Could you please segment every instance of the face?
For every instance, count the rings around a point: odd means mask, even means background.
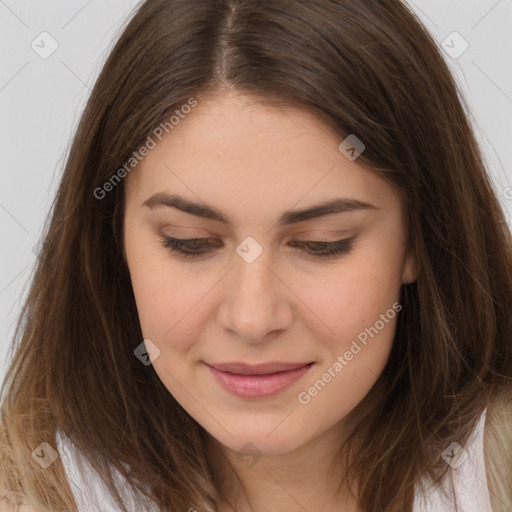
[[[245,96],[228,93],[201,102],[171,130],[127,178],[124,226],[125,251],[142,329],[156,373],[172,395],[197,422],[226,448],[239,451],[254,445],[262,454],[275,455],[291,451],[342,425],[373,388],[389,357],[398,314],[400,286],[415,279],[414,265],[406,253],[404,217],[399,197],[393,187],[355,161],[349,160],[338,148],[342,140],[309,111],[265,106]],[[320,203],[338,201],[330,210],[314,210]]]

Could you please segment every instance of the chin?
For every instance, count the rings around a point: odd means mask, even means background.
[[[251,456],[255,457],[281,455],[291,452],[298,448],[307,442],[301,433],[284,429],[276,428],[275,422],[273,425],[263,429],[253,429],[242,428],[237,431],[232,428],[230,431],[231,436],[225,432],[208,432],[222,445],[228,449],[238,453],[240,457]]]

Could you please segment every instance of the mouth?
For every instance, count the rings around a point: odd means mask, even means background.
[[[225,390],[238,397],[245,398],[265,398],[275,396],[289,387],[297,381],[307,373],[314,363],[293,363],[271,362],[257,365],[249,365],[245,363],[235,363],[209,364],[205,363],[218,382]]]

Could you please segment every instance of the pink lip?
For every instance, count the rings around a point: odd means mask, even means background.
[[[273,362],[259,365],[248,365],[244,363],[227,363],[223,364],[207,365],[223,388],[236,396],[244,398],[262,398],[274,396],[288,387],[304,375],[314,363],[283,363]]]

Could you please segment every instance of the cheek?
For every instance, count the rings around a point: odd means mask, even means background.
[[[306,276],[300,280],[300,287],[296,289],[298,295],[307,299],[307,303],[317,321],[317,332],[323,331],[322,339],[328,342],[332,349],[341,350],[361,333],[379,321],[378,327],[386,336],[393,326],[393,319],[396,315],[393,305],[399,299],[401,282],[400,277],[400,258],[390,252],[386,254],[382,251],[375,250],[368,255],[363,255],[351,259],[323,275]],[[380,321],[381,315],[385,315],[384,327]],[[376,254],[381,255],[377,259]]]
[[[322,417],[322,424],[335,423],[347,415],[361,402],[374,386],[386,365],[392,349],[397,319],[402,306],[398,303],[400,285],[395,282],[385,282],[367,274],[361,274],[359,278],[355,277],[330,284],[329,294],[310,295],[312,303],[316,305],[316,311],[321,312],[323,323],[329,327],[329,332],[324,326],[321,331],[330,333],[321,337],[318,330],[315,337],[321,358],[316,372],[304,384],[296,398],[308,413],[303,419],[307,422],[307,418]]]
[[[191,334],[182,331],[192,329],[197,324],[193,321],[199,310],[193,306],[204,296],[206,283],[202,283],[189,274],[178,270],[156,237],[139,244],[133,243],[131,237],[126,237],[126,250],[131,280],[143,336],[150,339],[162,349],[167,340],[172,339],[176,332],[180,332],[180,339],[186,340],[191,339]]]
[[[308,303],[318,319],[315,337],[322,355],[318,369],[305,384],[297,400],[303,405],[311,404],[312,408],[329,412],[333,420],[347,414],[363,399],[373,386],[387,363],[392,347],[398,314],[401,309],[399,303],[401,280],[400,256],[388,246],[388,250],[381,245],[343,263],[335,271],[327,273],[321,278],[317,277],[301,280],[301,289],[297,292],[308,299]]]

